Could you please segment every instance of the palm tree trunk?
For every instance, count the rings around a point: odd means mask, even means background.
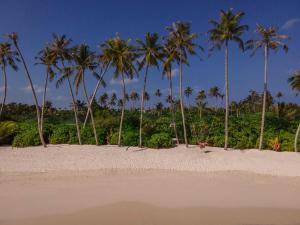
[[[125,106],[126,98],[125,94],[126,96],[125,82],[123,73],[122,74],[123,93],[123,102],[122,106],[121,117],[119,129],[118,144],[118,146],[121,146],[121,139],[122,129],[124,116]]]
[[[100,78],[97,83],[92,96],[90,100],[87,102],[90,102],[90,105],[92,105],[92,103],[96,95],[102,80],[103,80],[104,76],[106,72],[109,67],[110,63],[109,62],[103,71],[100,77]],[[88,110],[84,121],[83,128],[85,128],[89,115],[90,111],[88,108]]]
[[[299,123],[295,137],[294,144],[294,148],[295,152],[299,152],[297,150],[297,146],[298,138],[300,131],[300,125]]]
[[[177,130],[175,119],[175,109],[173,101],[172,86],[172,76],[171,71],[170,69],[169,76],[169,87],[170,103],[170,107],[172,118],[172,123],[175,135],[177,145],[179,145],[179,140]]]
[[[6,101],[7,91],[7,77],[5,65],[3,65],[2,70],[3,70],[4,84],[4,93],[3,100],[1,105],[0,114],[0,118],[1,118],[4,107]]]
[[[84,91],[87,101],[88,105],[88,108],[90,112],[91,116],[91,120],[94,134],[95,138],[96,145],[99,145],[98,140],[97,134],[96,130],[95,125],[93,114],[92,107],[91,108],[91,103],[89,102],[89,98],[87,93],[85,81],[84,77],[84,73],[83,76],[83,81],[82,79],[83,83]]]
[[[187,135],[186,130],[185,120],[184,109],[183,97],[182,92],[182,50],[180,53],[180,102],[182,118],[183,127],[184,135],[184,139],[186,147],[188,147]]]
[[[46,99],[47,86],[48,82],[49,73],[48,68],[46,74],[44,89],[43,98],[41,113],[41,130],[43,134],[43,127],[44,115],[44,111]]]
[[[261,124],[260,140],[259,145],[259,150],[262,150],[263,144],[263,138],[264,130],[265,118],[266,104],[267,86],[267,75],[268,63],[268,46],[265,46],[264,53],[265,60],[264,71],[264,86],[263,103],[262,111]]]
[[[80,132],[78,117],[77,110],[77,106],[74,95],[71,84],[69,77],[67,79],[70,93],[72,98],[73,105],[73,109],[74,113],[76,126],[78,139],[80,145],[82,144]]]
[[[144,97],[146,89],[146,84],[147,80],[148,70],[149,65],[147,64],[145,73],[143,89],[141,95],[141,100],[140,117],[140,121],[139,138],[139,147],[142,147],[142,126],[143,118],[144,102]]]
[[[28,69],[23,56],[16,41],[14,41],[14,44],[20,57],[26,73],[27,78],[29,82],[32,92],[35,104],[36,109],[38,130],[40,139],[41,142],[44,147],[47,147],[45,142],[44,139],[41,129],[41,124],[40,120],[41,118],[39,106],[36,94]]]
[[[229,108],[229,94],[228,74],[228,44],[226,41],[225,52],[225,137],[224,150],[227,150],[228,144],[228,126]]]

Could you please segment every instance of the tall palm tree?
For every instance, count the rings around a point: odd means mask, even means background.
[[[241,35],[248,29],[248,25],[240,25],[240,21],[244,14],[243,12],[234,13],[232,9],[226,11],[220,10],[220,17],[219,21],[211,20],[210,22],[213,28],[208,31],[209,37],[209,41],[211,42],[212,46],[211,50],[225,48],[225,109],[225,132],[224,149],[227,150],[228,144],[228,128],[229,106],[229,94],[228,71],[228,59],[229,43],[230,41],[237,42],[240,49],[244,51],[244,43],[242,39],[241,40]]]
[[[98,145],[98,138],[95,123],[93,114],[93,110],[91,106],[91,102],[88,95],[85,80],[85,76],[87,71],[91,71],[94,72],[94,71],[97,67],[98,66],[95,60],[95,55],[94,53],[90,51],[89,46],[85,44],[82,44],[73,49],[72,55],[72,59],[75,65],[74,66],[75,71],[76,69],[75,79],[75,83],[76,93],[78,93],[79,86],[82,84],[87,104],[91,117],[91,119],[93,130],[96,145]]]
[[[187,87],[184,91],[184,94],[188,100],[189,103],[189,99],[190,97],[193,93],[193,89],[191,87]],[[190,106],[190,103],[189,104]]]
[[[44,115],[46,100],[46,96],[48,84],[48,80],[52,81],[55,75],[55,73],[52,67],[53,65],[56,66],[56,58],[52,53],[48,47],[46,47],[39,52],[37,58],[36,56],[37,62],[36,64],[40,64],[46,66],[46,73],[44,87],[43,97],[41,113],[41,130],[43,133],[43,127]]]
[[[144,98],[146,90],[147,79],[148,73],[148,69],[152,66],[159,68],[158,60],[162,59],[161,58],[161,53],[162,47],[159,43],[159,37],[157,33],[146,33],[145,38],[145,40],[143,41],[139,39],[136,40],[138,45],[137,50],[138,55],[142,58],[138,64],[139,64],[138,71],[145,67],[145,71],[144,82],[142,92],[140,96],[141,96],[140,120],[139,139],[139,146],[142,147],[142,124],[143,120],[144,102]]]
[[[137,92],[133,91],[130,93],[130,99],[133,103],[133,104],[132,108],[135,109],[135,104],[136,102],[139,98],[139,94]]]
[[[288,78],[288,82],[292,90],[294,90],[298,92],[300,92],[300,70],[296,70],[298,71],[294,71],[290,77]],[[294,149],[296,153],[297,151],[297,144],[300,131],[300,125],[299,123],[296,133],[294,143]]]
[[[218,102],[218,98],[219,98],[221,94],[220,95],[219,88],[217,86],[213,86],[213,87],[209,89],[209,96],[210,96],[216,99],[215,108],[216,111],[217,109]]]
[[[284,51],[288,52],[288,46],[282,41],[288,38],[288,37],[289,36],[285,35],[278,34],[278,28],[274,27],[265,27],[259,24],[258,24],[256,28],[256,33],[258,34],[259,38],[254,40],[251,40],[247,41],[247,49],[253,50],[252,55],[254,55],[257,50],[261,48],[264,48],[264,59],[265,63],[264,68],[264,84],[263,105],[262,109],[261,128],[259,146],[260,151],[263,147],[263,139],[265,120],[265,116],[267,97],[267,93],[268,89],[267,85],[268,79],[268,71],[269,51],[273,49],[276,53],[281,47]]]
[[[167,97],[166,102],[170,104],[170,108],[172,119],[172,123],[171,123],[174,130],[177,145],[179,145],[178,133],[177,132],[175,117],[175,110],[173,98],[173,93],[172,74],[172,63],[179,60],[178,52],[174,50],[174,46],[168,38],[167,38],[163,46],[162,56],[163,62],[163,76],[166,76],[169,81],[169,94]]]
[[[199,107],[199,111],[200,119],[202,118],[202,111],[206,104],[205,99],[206,99],[206,95],[205,90],[200,90],[202,91],[199,91],[197,96],[196,99],[197,106]]]
[[[71,51],[69,46],[72,41],[73,40],[69,39],[64,35],[61,36],[56,34],[53,34],[53,41],[48,46],[51,52],[55,57],[57,62],[60,61],[61,65],[61,67],[57,66],[56,67],[59,71],[61,73],[61,77],[58,80],[56,84],[56,88],[60,86],[64,80],[67,80],[67,82],[71,98],[72,98],[72,103],[74,114],[76,126],[77,131],[78,141],[81,146],[82,142],[81,139],[80,130],[78,116],[78,111],[75,96],[72,87],[70,79],[70,77],[72,74],[73,70],[65,65],[66,61],[70,61],[71,57]]]
[[[40,140],[43,146],[46,147],[46,144],[44,140],[43,134],[41,130],[41,114],[39,106],[37,97],[32,80],[29,72],[24,58],[20,49],[18,42],[18,34],[16,33],[12,33],[5,36],[10,40],[11,40],[15,47],[19,56],[20,56],[21,61],[25,70],[26,75],[29,82],[30,87],[32,92],[36,110],[37,121],[38,129]]]
[[[183,73],[182,68],[184,63],[188,65],[188,55],[195,55],[196,53],[195,49],[198,47],[202,48],[193,42],[197,35],[196,33],[191,33],[191,24],[187,22],[175,22],[171,26],[166,28],[169,33],[169,37],[168,37],[170,41],[174,46],[174,50],[179,53],[178,54],[179,58],[180,76],[180,102],[182,118],[184,134],[184,139],[186,147],[188,147],[188,143],[186,130],[185,119],[184,111],[183,92],[183,88],[182,81]]]
[[[15,71],[19,70],[16,64],[16,61],[19,61],[18,54],[18,53],[11,48],[11,44],[9,43],[0,43],[0,64],[3,75],[4,81],[4,94],[3,99],[1,104],[0,115],[0,119],[2,114],[6,100],[7,92],[7,78],[6,67],[9,66]]]
[[[111,66],[114,68],[113,79],[118,79],[121,75],[123,97],[121,107],[122,107],[121,114],[120,124],[119,128],[118,145],[121,146],[121,139],[123,123],[125,107],[126,103],[126,88],[125,77],[132,79],[136,71],[134,66],[134,62],[137,56],[135,52],[135,48],[130,44],[130,40],[125,40],[121,39],[121,37],[117,35],[116,37],[108,39],[102,46],[103,52],[111,62]]]

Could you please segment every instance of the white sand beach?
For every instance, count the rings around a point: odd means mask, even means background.
[[[35,147],[20,149],[14,149],[7,147],[0,147],[0,225],[77,224],[162,224],[300,224],[300,154],[295,153],[251,150],[240,151],[236,150],[226,151],[219,148],[210,148],[200,149],[194,146],[187,149],[183,146],[163,150],[131,148],[111,146],[87,146],[65,145],[51,146],[47,148]]]

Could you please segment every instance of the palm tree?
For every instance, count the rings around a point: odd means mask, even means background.
[[[294,90],[298,92],[300,91],[300,70],[296,70],[298,71],[293,72],[291,76],[288,78],[288,82],[292,90]],[[300,125],[299,123],[296,133],[294,143],[294,149],[296,153],[297,151],[297,146],[298,138],[300,131]]]
[[[111,62],[109,58],[109,55],[107,55],[107,51],[105,51],[105,45],[101,45],[100,47],[102,54],[98,57],[97,58],[99,62],[101,70],[99,76],[94,70],[94,75],[98,77],[98,81],[96,85],[92,95],[90,99],[90,102],[94,102],[92,101],[94,100],[98,90],[100,88],[100,84],[103,87],[107,86],[106,85],[104,81],[104,77],[106,73],[110,66]],[[88,110],[85,119],[83,127],[85,127],[86,124],[90,113],[89,108]]]
[[[3,99],[1,104],[0,115],[0,119],[2,114],[6,100],[7,92],[7,78],[6,67],[9,66],[15,71],[19,70],[18,69],[18,68],[15,61],[19,61],[18,54],[18,53],[11,48],[11,44],[7,43],[0,43],[0,65],[3,73],[4,83],[4,94]]]
[[[196,33],[191,33],[190,28],[191,30],[191,24],[186,22],[174,22],[171,27],[166,27],[169,32],[169,37],[168,37],[170,41],[174,47],[174,51],[178,52],[179,60],[180,72],[179,70],[180,76],[180,102],[182,118],[184,133],[184,138],[186,147],[188,147],[188,143],[186,129],[185,121],[184,108],[183,98],[182,94],[183,90],[182,83],[182,65],[184,64],[188,64],[188,60],[187,58],[188,54],[193,55],[197,54],[196,53],[195,51],[196,47],[200,47],[193,42],[197,35]]]
[[[211,20],[210,22],[213,28],[208,31],[209,37],[209,41],[211,42],[212,46],[211,50],[225,48],[225,109],[225,138],[224,149],[227,150],[228,142],[228,128],[229,106],[229,100],[228,67],[228,61],[229,41],[233,41],[238,43],[240,49],[244,50],[244,43],[241,38],[241,35],[248,29],[248,25],[240,25],[240,21],[244,14],[243,12],[238,12],[235,14],[232,9],[226,11],[220,10],[220,17],[219,21]]]
[[[75,77],[75,81],[76,95],[78,92],[78,90],[81,83],[83,86],[84,94],[86,99],[89,112],[90,112],[92,125],[94,134],[95,140],[96,145],[98,145],[98,138],[94,119],[93,114],[93,110],[91,106],[91,102],[88,95],[85,80],[85,75],[87,70],[89,70],[93,72],[97,67],[97,63],[95,61],[95,55],[94,53],[90,51],[89,46],[85,44],[82,44],[73,49],[72,55],[72,59],[75,65],[74,64],[74,68],[76,71]]]
[[[265,63],[264,68],[264,84],[263,105],[262,109],[261,128],[259,146],[260,151],[263,147],[263,139],[265,120],[266,103],[267,99],[267,93],[268,89],[267,87],[268,75],[268,71],[269,51],[271,50],[278,51],[281,47],[284,51],[288,52],[288,46],[282,42],[283,40],[288,38],[288,36],[284,35],[278,34],[278,28],[274,27],[265,27],[259,24],[258,24],[256,28],[256,32],[259,36],[259,38],[255,40],[251,40],[247,41],[247,49],[249,49],[253,50],[252,55],[260,48],[264,48],[264,59]]]
[[[118,145],[121,146],[121,137],[123,124],[124,114],[126,102],[126,89],[125,76],[132,79],[136,71],[134,65],[134,61],[137,56],[134,47],[130,44],[130,40],[126,41],[122,39],[117,35],[116,37],[108,39],[103,45],[102,43],[103,54],[105,54],[111,63],[111,66],[114,68],[113,79],[118,79],[121,75],[122,82],[122,86],[123,98],[121,104],[122,108],[121,113],[121,117],[120,121],[118,141]]]
[[[46,47],[39,52],[37,57],[35,58],[38,60],[36,64],[40,64],[46,66],[46,73],[44,86],[43,99],[41,113],[41,130],[43,133],[44,110],[45,111],[46,96],[48,84],[48,80],[52,81],[54,79],[55,73],[51,66],[55,65],[56,67],[56,59],[48,47]]]
[[[188,100],[189,102],[189,97],[192,95],[193,91],[194,90],[190,87],[187,87],[184,91],[184,93],[186,97]],[[190,103],[189,104],[190,106]]]
[[[279,91],[276,95],[277,101],[276,106],[277,116],[279,119],[279,108],[280,100],[283,95],[282,92]]]
[[[147,102],[150,100],[150,96],[148,92],[144,92],[144,101]]]
[[[116,93],[112,93],[109,103],[110,107],[112,108],[116,105],[117,97]]]
[[[163,51],[162,55],[163,61],[163,75],[166,76],[169,81],[169,94],[166,99],[166,102],[170,104],[170,108],[172,119],[172,123],[171,123],[174,130],[177,145],[179,145],[179,141],[178,136],[175,119],[175,110],[173,98],[173,94],[172,75],[172,63],[179,60],[178,53],[179,52],[174,51],[174,47],[171,43],[170,40],[167,39],[163,46]]]
[[[213,87],[209,89],[209,96],[210,96],[216,99],[215,108],[216,112],[217,111],[218,99],[220,96],[219,88],[217,86],[213,86]]]
[[[197,96],[196,98],[197,106],[199,107],[199,111],[200,119],[202,118],[202,111],[206,104],[205,100],[206,98],[206,94],[204,90],[200,90],[202,91],[199,91]]]
[[[108,95],[106,92],[102,94],[99,98],[99,103],[102,107],[106,108],[107,107]],[[115,104],[115,99],[114,102],[113,104]]]
[[[133,104],[132,108],[135,109],[135,104],[136,102],[139,98],[139,94],[137,92],[133,91],[130,93],[130,99],[133,103]]]
[[[142,58],[138,64],[139,64],[138,71],[145,67],[145,72],[143,88],[142,90],[141,97],[140,119],[139,140],[139,146],[142,147],[142,125],[143,119],[144,103],[144,99],[146,88],[147,78],[148,74],[148,70],[151,66],[155,66],[158,70],[159,69],[158,60],[162,59],[161,58],[161,53],[162,47],[159,43],[158,44],[159,38],[157,33],[150,34],[152,33],[146,33],[144,41],[140,40],[136,40],[138,45],[137,51],[139,56],[142,57]]]
[[[57,66],[56,67],[59,71],[61,73],[61,77],[57,80],[56,86],[57,88],[61,85],[64,80],[67,80],[69,90],[72,100],[72,105],[74,113],[75,120],[76,126],[77,131],[78,141],[80,145],[82,144],[81,139],[79,123],[78,116],[78,111],[75,97],[73,91],[70,79],[71,74],[72,75],[73,71],[70,67],[66,67],[65,62],[70,60],[71,58],[71,54],[69,46],[71,42],[71,39],[69,39],[64,35],[61,36],[56,34],[53,34],[53,41],[48,46],[51,52],[56,59],[56,61],[60,61],[61,63],[61,68]]]
[[[18,56],[20,56],[21,61],[25,70],[27,78],[29,82],[30,87],[32,92],[36,110],[37,121],[38,129],[40,140],[43,146],[46,147],[46,144],[44,140],[43,134],[41,130],[41,114],[39,106],[37,97],[33,84],[32,80],[30,75],[24,58],[19,47],[18,42],[18,34],[16,33],[13,33],[6,35],[8,39],[12,41],[17,51]]]
[[[157,89],[155,92],[155,97],[156,95],[159,99],[162,95],[162,94],[160,90],[161,89]]]

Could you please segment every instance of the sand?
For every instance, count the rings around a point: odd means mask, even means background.
[[[242,171],[268,175],[298,177],[300,176],[300,153],[288,152],[282,152],[280,153],[266,150],[262,151],[254,150],[238,151],[240,150],[225,151],[221,148],[216,148],[208,147],[204,149],[194,146],[186,148],[182,145],[178,147],[170,149],[141,149],[134,147],[128,149],[125,147],[120,148],[116,146],[98,146],[60,145],[54,146],[49,145],[45,150],[43,147],[33,147],[21,149],[13,149],[10,147],[0,147],[0,172],[38,172],[73,171],[83,171],[105,169],[158,169],[180,171],[205,172],[232,171]]]
[[[182,146],[172,149],[158,150],[131,148],[120,148],[113,146],[74,146],[62,145],[51,146],[45,150],[39,147],[12,150],[9,146],[0,148],[0,225],[56,225],[97,224],[104,225],[117,224],[121,225],[148,224],[165,225],[214,224],[218,225],[241,224],[300,224],[300,154],[292,153],[278,153],[270,151],[226,151],[216,148],[207,148],[203,150],[192,148],[186,149]]]

